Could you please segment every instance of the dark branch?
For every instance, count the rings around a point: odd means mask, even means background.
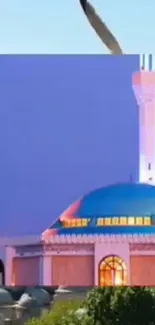
[[[80,0],[80,3],[84,11],[85,12],[86,12],[87,0]]]

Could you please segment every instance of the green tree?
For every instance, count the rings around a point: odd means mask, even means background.
[[[124,325],[151,325],[155,324],[155,290],[151,288],[147,287],[118,287],[115,291],[112,301],[112,305],[111,305],[113,312],[115,316],[115,324]]]
[[[153,288],[145,287],[104,287],[102,288],[95,288],[89,293],[84,302],[84,306],[86,307],[88,315],[92,321],[93,325],[99,324],[100,325],[155,325],[155,291]]]
[[[93,325],[97,324],[106,325],[112,325],[114,320],[113,318],[114,316],[113,312],[111,308],[111,301],[113,297],[115,288],[111,287],[96,287],[90,291],[87,295],[85,300],[82,305],[86,308],[88,316],[89,316],[93,324]]]

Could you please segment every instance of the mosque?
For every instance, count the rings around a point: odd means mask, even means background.
[[[10,285],[45,285],[88,286],[101,285],[99,286],[120,285],[142,285],[155,286],[155,280],[155,176],[153,171],[155,170],[155,138],[154,134],[155,116],[155,73],[152,68],[152,56],[149,56],[148,62],[148,69],[146,69],[146,56],[142,55],[142,59],[141,70],[133,74],[133,88],[140,110],[140,170],[139,183],[133,183],[115,184],[92,191],[69,206],[50,227],[42,234],[40,239],[37,238],[24,244],[20,243],[9,244],[6,248],[6,265],[5,284]]]

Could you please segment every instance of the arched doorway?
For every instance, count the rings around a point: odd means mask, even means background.
[[[118,256],[113,255],[105,258],[100,262],[99,267],[99,285],[102,286],[115,286],[120,285],[120,286],[129,284],[128,283],[127,276],[127,270],[125,262]]]
[[[5,269],[3,261],[0,259],[0,286],[3,285],[5,285]]]

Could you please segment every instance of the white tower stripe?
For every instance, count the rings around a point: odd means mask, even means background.
[[[152,71],[155,70],[155,55],[149,54],[142,54],[141,53],[140,58],[139,65],[140,63],[139,69],[143,68],[142,67],[146,70],[148,71]]]

